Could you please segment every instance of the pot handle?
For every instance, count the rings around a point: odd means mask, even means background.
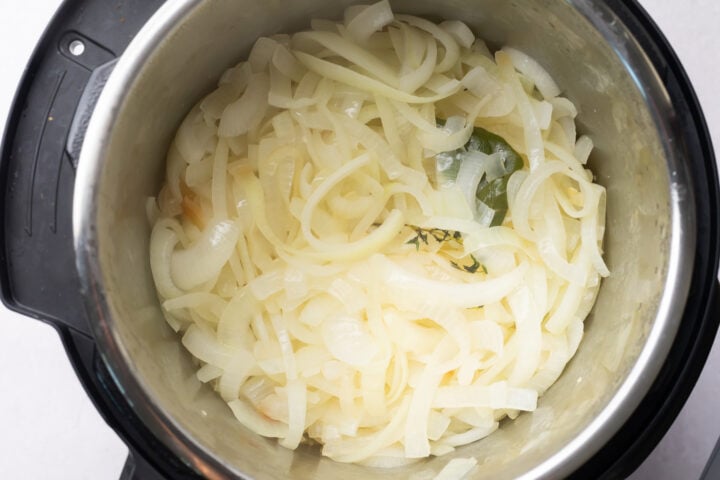
[[[720,439],[719,439],[712,454],[708,463],[702,475],[700,480],[710,480],[720,478]]]
[[[118,60],[114,59],[94,69],[86,85],[80,98],[68,133],[68,137],[66,143],[66,151],[75,168],[77,167],[82,146],[92,114],[104,87]]]
[[[161,476],[144,460],[142,456],[136,453],[131,450],[126,461],[120,476],[119,480],[167,480]]]
[[[710,480],[720,478],[720,438],[719,438],[701,476],[700,480]],[[716,284],[714,290],[709,314],[712,318],[716,318],[720,317],[720,285]],[[720,334],[716,334],[715,341],[716,346],[720,341]]]
[[[58,328],[68,327],[89,336],[90,332],[76,270],[72,228],[72,207],[75,173],[83,140],[93,109],[116,62],[115,54],[95,40],[77,31],[55,31],[51,27],[46,33],[30,63],[21,84],[8,122],[0,159],[0,188],[5,194],[0,210],[5,225],[0,230],[0,296],[7,307],[22,314],[45,321]],[[66,3],[58,14],[69,8]]]

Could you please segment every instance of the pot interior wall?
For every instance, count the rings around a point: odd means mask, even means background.
[[[643,61],[621,24],[613,24],[611,14],[585,1],[489,0],[462,1],[402,0],[393,3],[395,11],[462,20],[493,45],[512,45],[534,56],[552,73],[567,96],[579,105],[581,130],[591,134],[596,146],[590,165],[608,192],[606,258],[613,275],[603,283],[595,308],[586,323],[586,334],[577,355],[559,380],[540,401],[538,410],[506,424],[489,438],[457,450],[454,454],[421,462],[395,471],[396,478],[429,478],[454,457],[476,457],[481,464],[477,478],[513,478],[540,465],[588,429],[590,424],[614,399],[647,342],[657,318],[668,273],[671,244],[670,177],[667,144],[660,140],[658,122],[647,96],[655,95],[656,77],[642,65],[629,70],[627,62]],[[232,471],[258,478],[368,478],[374,474],[361,466],[341,465],[319,457],[317,450],[306,446],[293,453],[244,429],[233,418],[229,409],[211,390],[196,380],[192,361],[163,319],[149,270],[148,243],[150,230],[145,215],[146,198],[156,195],[163,177],[165,153],[173,134],[185,114],[202,95],[210,91],[223,70],[241,60],[259,35],[295,31],[308,26],[310,18],[340,18],[348,1],[217,1],[200,2],[166,40],[158,44],[132,87],[126,93],[109,140],[97,197],[98,252],[110,315],[114,340],[151,401],[166,412],[172,423]],[[598,31],[587,17],[603,18],[609,27]],[[614,38],[621,49],[609,47],[605,38]],[[612,428],[594,438],[597,443],[612,432]],[[567,465],[582,461],[581,454]]]

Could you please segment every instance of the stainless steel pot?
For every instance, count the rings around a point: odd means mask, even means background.
[[[698,246],[698,229],[707,223],[707,207],[699,208],[693,162],[703,162],[692,139],[688,140],[685,104],[670,96],[671,88],[643,46],[618,13],[622,3],[586,0],[400,0],[392,2],[395,11],[464,21],[493,45],[513,45],[535,57],[552,73],[565,92],[580,108],[579,125],[592,136],[597,147],[590,166],[608,191],[606,259],[613,275],[603,283],[580,349],[557,383],[541,398],[537,411],[504,424],[499,432],[454,453],[393,471],[395,478],[430,478],[454,457],[476,457],[480,464],[476,478],[561,478],[577,470],[617,433],[646,395],[676,341],[697,266],[697,257],[707,256]],[[173,0],[161,7],[128,47],[107,82],[90,121],[77,170],[73,215],[76,255],[92,327],[101,356],[125,398],[150,431],[192,468],[208,478],[235,476],[263,479],[369,478],[379,473],[363,467],[333,463],[308,446],[291,452],[242,428],[219,397],[195,379],[191,360],[163,319],[149,270],[148,251],[149,227],[145,218],[145,198],[156,194],[162,181],[166,149],[184,114],[216,81],[223,70],[244,58],[257,36],[304,29],[312,18],[339,18],[350,1]]]

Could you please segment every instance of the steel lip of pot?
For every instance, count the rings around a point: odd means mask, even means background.
[[[119,340],[106,297],[101,267],[98,258],[98,238],[95,226],[99,181],[102,171],[102,159],[109,146],[110,136],[125,95],[157,46],[200,5],[201,0],[178,0],[165,3],[138,34],[119,61],[97,104],[85,138],[77,172],[73,216],[73,224],[78,271],[82,282],[88,310],[93,318],[92,327],[102,357],[117,384],[139,416],[156,436],[196,470],[209,478],[219,478],[232,469],[207,451],[180,425],[171,418],[155,403],[142,379],[131,369],[128,353]],[[564,476],[572,472],[594,454],[620,427],[632,413],[653,383],[672,344],[681,319],[692,275],[692,264],[682,259],[695,257],[696,227],[694,199],[688,172],[679,155],[679,147],[671,142],[665,142],[671,193],[671,218],[669,271],[657,317],[645,346],[629,374],[612,399],[592,422],[562,450],[522,477]],[[648,94],[644,98],[656,99],[648,105],[658,129],[671,131],[673,106],[649,59],[633,57],[631,52],[642,52],[632,37],[625,35],[626,45],[614,45],[616,53],[625,61],[640,89]],[[606,5],[586,0],[570,1],[606,39],[620,37],[611,28],[618,19]]]
[[[681,321],[690,286],[692,275],[692,263],[683,260],[694,258],[696,247],[696,220],[695,202],[688,169],[671,135],[666,135],[664,145],[670,182],[671,214],[671,241],[667,280],[657,316],[646,344],[629,374],[612,399],[597,417],[574,439],[560,452],[523,477],[528,479],[553,476],[561,472],[566,476],[580,466],[617,432],[639,404],[654,382],[672,345]],[[672,131],[672,124],[676,121],[671,100],[651,62],[633,37],[625,32],[618,34],[624,27],[618,18],[605,3],[588,0],[572,0],[572,4],[606,40],[622,38],[625,43],[613,43],[614,50],[628,68],[632,78],[648,103],[655,124],[662,133]]]
[[[124,93],[130,89],[145,62],[157,45],[170,35],[202,1],[196,0],[179,0],[163,4],[138,33],[121,57],[98,100],[86,133],[77,171],[73,203],[73,229],[77,267],[88,312],[95,321],[91,322],[98,350],[110,374],[137,414],[157,438],[194,469],[208,478],[223,478],[229,467],[218,462],[198,445],[187,431],[167,416],[148,394],[146,387],[130,366],[129,355],[117,337],[106,298],[98,252],[97,230],[94,225],[97,205],[98,183],[102,170],[102,161],[108,146],[116,115],[123,103]]]

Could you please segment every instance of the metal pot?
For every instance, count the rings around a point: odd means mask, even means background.
[[[715,281],[718,259],[718,187],[713,155],[702,115],[682,69],[654,26],[634,2],[578,0],[446,0],[400,0],[392,2],[394,11],[463,20],[492,45],[512,45],[532,55],[545,66],[580,109],[579,124],[597,146],[590,166],[608,192],[605,250],[612,276],[604,281],[578,353],[556,384],[541,398],[537,411],[506,423],[494,435],[442,457],[392,471],[396,478],[432,478],[452,457],[476,457],[480,464],[476,478],[555,478],[600,472],[628,472],[648,452],[670,423],[696,379],[717,326],[717,293]],[[379,473],[360,466],[334,463],[309,446],[292,452],[241,427],[218,395],[195,379],[193,363],[163,319],[149,270],[148,251],[149,227],[145,218],[145,198],[156,194],[162,181],[166,148],[185,113],[214,84],[222,71],[244,57],[257,36],[306,28],[311,18],[338,18],[350,1],[177,0],[164,4],[130,44],[104,86],[85,134],[75,185],[73,215],[76,261],[91,327],[103,364],[132,415],[182,463],[206,477],[367,479]],[[626,436],[641,424],[643,435]]]

